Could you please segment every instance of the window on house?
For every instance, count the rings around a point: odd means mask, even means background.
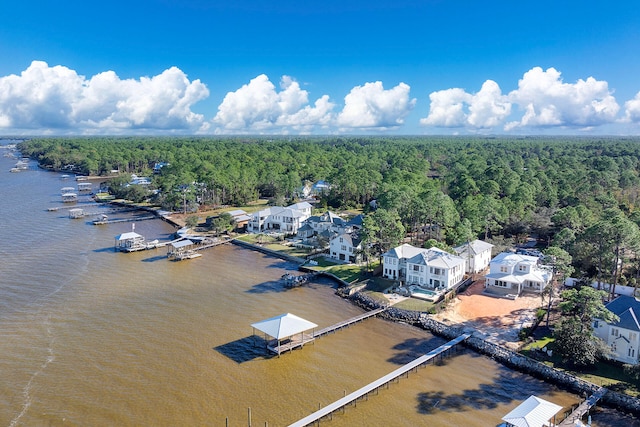
[[[522,272],[527,270],[526,266],[524,265],[519,265],[518,267],[518,271]]]
[[[415,272],[419,271],[419,266],[417,265],[413,265],[413,271],[417,271]]]
[[[341,243],[343,243],[343,239],[341,236],[339,239],[340,244]]]
[[[501,266],[500,268],[500,272],[505,273],[507,272],[507,267],[505,266]]]
[[[614,328],[611,329],[611,334],[612,336],[616,336],[616,338],[619,334],[619,333],[618,329]]]
[[[633,332],[630,332],[629,335],[629,340],[632,341],[636,341],[637,339],[637,333]]]
[[[628,356],[631,357],[635,357],[635,348],[634,350],[631,346],[628,350]]]
[[[342,245],[341,248],[342,251],[346,251],[346,245]]]

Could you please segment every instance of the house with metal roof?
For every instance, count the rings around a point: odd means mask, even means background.
[[[337,260],[352,263],[360,262],[362,257],[360,252],[362,248],[362,240],[356,234],[342,233],[330,240],[330,257]]]
[[[534,256],[522,255],[510,252],[502,252],[492,259],[489,265],[489,272],[485,277],[485,293],[492,293],[503,296],[507,296],[515,299],[524,291],[536,293],[542,293],[551,280],[552,276],[552,270],[546,266],[540,264],[540,259]]]
[[[425,249],[415,247],[408,244],[404,244],[391,249],[382,255],[383,263],[383,277],[395,280],[404,280],[406,276],[407,268],[406,264],[407,260],[413,257]]]
[[[489,243],[479,240],[473,240],[453,248],[454,252],[459,256],[464,258],[467,260],[466,271],[468,273],[479,273],[489,266],[491,259],[493,245]]]
[[[417,285],[425,289],[438,290],[445,290],[453,288],[463,280],[466,268],[466,260],[462,257],[455,255],[434,247],[429,249],[417,248],[407,244],[403,244],[383,254],[383,277],[391,279],[404,281],[406,285]]]
[[[605,341],[611,350],[609,357],[620,362],[630,364],[636,364],[640,363],[640,300],[630,296],[622,295],[605,305],[608,310],[618,316],[619,320],[609,323],[599,319],[595,319],[593,325],[595,335]]]
[[[269,232],[278,232],[286,234],[296,234],[302,224],[311,214],[312,207],[309,203],[303,202],[286,207],[278,206],[269,207],[253,213],[247,225],[247,230],[254,233]]]

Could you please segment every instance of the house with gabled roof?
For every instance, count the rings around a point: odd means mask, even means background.
[[[464,276],[466,263],[465,259],[442,250],[435,247],[422,251],[413,257],[407,260],[406,285],[410,285],[415,284],[427,289],[440,290],[450,289],[461,282]]]
[[[467,261],[466,273],[478,273],[484,270],[489,266],[494,245],[477,239],[453,248],[454,252],[459,256],[465,258]]]
[[[278,232],[288,234],[295,234],[304,222],[311,214],[312,207],[309,203],[303,202],[286,207],[276,206],[267,208],[253,213],[247,225],[247,230],[254,233],[269,232],[267,231]]]
[[[406,243],[391,249],[382,255],[383,263],[383,277],[395,280],[405,280],[407,270],[406,265],[407,260],[420,253],[424,249],[415,247]]]
[[[463,280],[466,268],[466,259],[434,247],[429,249],[417,248],[407,244],[403,244],[383,254],[383,277],[404,281],[406,285],[417,285],[426,289],[441,290],[451,289]]]
[[[324,214],[311,216],[304,222],[307,224],[317,233],[319,233],[326,230],[330,230],[336,232],[343,230],[346,224],[346,223],[341,217],[334,213],[330,211],[326,211]]]
[[[552,272],[551,268],[540,264],[540,259],[537,257],[509,252],[504,252],[499,254],[491,260],[489,267],[489,272],[485,277],[485,288],[488,293],[493,293],[516,298],[524,291],[536,293],[542,293],[550,282],[552,277]]]
[[[604,306],[609,310],[618,316],[619,320],[609,323],[599,319],[595,319],[593,325],[595,335],[605,341],[611,350],[610,358],[620,362],[634,365],[640,363],[640,300],[634,297],[621,295]]]
[[[361,261],[362,241],[357,234],[342,233],[338,235],[330,240],[330,257],[337,260],[352,263],[357,263]]]

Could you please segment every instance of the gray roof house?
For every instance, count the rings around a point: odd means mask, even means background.
[[[620,362],[634,365],[639,363],[640,333],[640,300],[630,296],[622,295],[605,305],[607,309],[619,317],[618,321],[607,323],[600,319],[596,319],[593,324],[594,330],[594,334],[606,342],[611,350],[610,358]]]

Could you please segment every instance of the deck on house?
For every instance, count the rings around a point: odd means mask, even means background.
[[[414,369],[424,364],[470,337],[470,334],[463,334],[443,345],[395,370],[381,378],[338,400],[331,404],[290,425],[290,427],[301,427],[309,425],[323,418],[344,407],[362,397],[378,389]]]

